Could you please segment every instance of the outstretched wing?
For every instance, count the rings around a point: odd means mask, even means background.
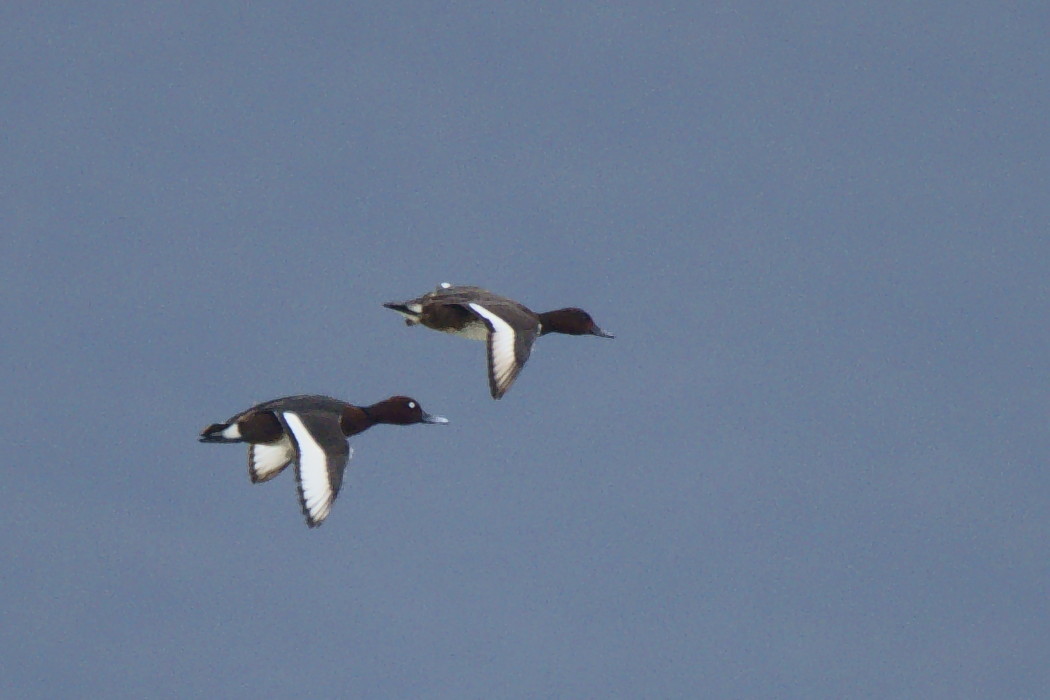
[[[269,443],[255,443],[249,445],[248,454],[248,471],[252,483],[259,483],[270,480],[282,471],[295,458],[295,451],[291,441],[285,434],[279,440]]]
[[[519,311],[515,306],[509,304],[497,306],[494,310],[478,303],[470,302],[468,307],[482,319],[488,329],[487,346],[490,391],[493,398],[500,399],[512,385],[530,355],[532,346],[538,333],[538,326],[534,319]]]
[[[338,416],[330,413],[282,411],[280,417],[291,438],[295,453],[295,471],[300,504],[309,527],[317,527],[325,520],[340,489],[345,469],[351,455],[351,449],[340,428]]]

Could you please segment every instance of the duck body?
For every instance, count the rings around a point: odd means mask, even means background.
[[[390,302],[383,305],[402,315],[409,326],[420,324],[432,329],[487,342],[490,392],[493,398],[498,399],[505,395],[528,359],[535,339],[548,333],[561,333],[571,335],[593,335],[610,338],[614,337],[599,328],[587,312],[575,307],[571,307],[538,314],[520,303],[476,286],[459,286],[443,283],[434,291],[404,302]]]
[[[253,483],[268,481],[294,462],[300,504],[309,527],[317,527],[326,519],[341,487],[345,468],[353,452],[348,442],[349,437],[358,434],[379,423],[406,425],[417,423],[448,423],[447,419],[427,414],[413,398],[396,396],[369,406],[357,406],[331,397],[319,395],[298,395],[279,398],[258,404],[233,416],[225,422],[210,425],[202,431],[199,440],[206,443],[248,443],[248,475]]]

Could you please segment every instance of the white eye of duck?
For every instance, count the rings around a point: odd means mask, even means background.
[[[408,403],[408,407],[413,409],[416,408],[416,404],[413,400]]]

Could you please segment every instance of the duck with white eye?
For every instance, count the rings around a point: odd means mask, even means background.
[[[426,413],[415,400],[404,396],[395,396],[371,405],[359,406],[322,395],[300,395],[281,398],[259,404],[239,413],[222,423],[213,424],[204,429],[199,438],[201,442],[248,443],[248,474],[253,483],[267,482],[293,463],[301,508],[309,526],[317,527],[327,518],[341,486],[345,468],[353,452],[347,439],[377,425],[448,424],[447,418]]]
[[[592,335],[611,339],[613,335],[599,328],[587,312],[575,306],[537,314],[520,303],[474,286],[455,286],[446,282],[438,286],[434,291],[404,302],[390,302],[383,305],[402,315],[409,326],[421,324],[432,329],[487,343],[490,392],[493,398],[500,399],[509,389],[527,361],[536,338],[551,333],[571,335]]]

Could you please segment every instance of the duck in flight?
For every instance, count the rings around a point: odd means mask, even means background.
[[[508,390],[527,361],[536,338],[549,333],[559,333],[571,335],[592,335],[608,338],[615,337],[598,327],[586,311],[573,307],[540,313],[534,312],[520,303],[475,286],[455,286],[444,282],[435,291],[405,302],[390,302],[383,305],[405,317],[407,325],[421,324],[427,327],[487,343],[489,387],[493,399],[500,399]]]
[[[317,527],[327,518],[342,483],[344,471],[353,451],[348,442],[349,437],[360,433],[377,424],[409,425],[418,423],[439,424],[448,423],[448,419],[426,413],[414,398],[395,396],[369,406],[358,406],[326,396],[300,394],[264,402],[235,415],[225,422],[210,425],[202,431],[199,441],[209,443],[248,443],[248,473],[253,484],[268,481],[294,461],[299,500],[308,527]]]

